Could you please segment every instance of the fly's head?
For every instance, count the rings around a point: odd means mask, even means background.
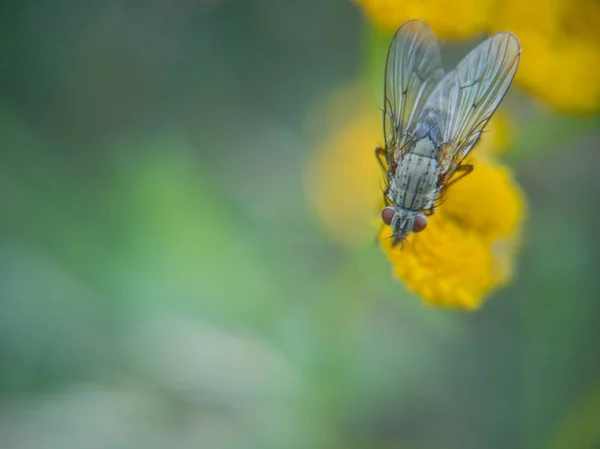
[[[402,243],[405,241],[410,233],[414,232],[415,228],[415,221],[419,212],[417,211],[408,210],[396,205],[397,206],[393,206],[394,213],[390,225],[393,231],[392,237],[392,247]]]

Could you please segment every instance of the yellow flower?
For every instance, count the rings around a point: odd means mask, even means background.
[[[374,242],[371,225],[382,195],[379,183],[381,171],[374,156],[374,149],[381,137],[382,129],[381,115],[376,105],[370,103],[364,89],[356,86],[347,86],[335,93],[325,106],[326,111],[323,120],[334,127],[334,133],[314,149],[306,171],[305,186],[309,204],[331,238],[344,246],[355,248]]]
[[[391,229],[386,226],[379,235],[382,247],[393,267],[394,274],[405,283],[408,289],[421,296],[425,302],[433,305],[471,309],[477,309],[486,295],[509,281],[512,275],[512,264],[519,245],[519,237],[525,211],[524,199],[509,170],[494,160],[491,155],[496,145],[491,131],[481,141],[471,161],[475,167],[472,173],[452,186],[448,191],[446,199],[430,218],[427,228],[420,233],[411,235],[402,248],[396,247],[392,248],[390,239]],[[503,139],[496,130],[495,139]]]
[[[517,83],[554,108],[569,112],[595,112],[600,106],[600,3],[596,0],[534,0],[527,2],[519,0],[458,0],[356,0],[366,15],[376,26],[391,33],[407,20],[419,18],[428,23],[440,38],[464,38],[480,33],[492,33],[500,31],[510,31],[519,38],[523,52],[516,78]]]
[[[379,27],[391,33],[395,32],[398,27],[408,20],[419,18],[428,23],[439,37],[459,38],[471,36],[484,30],[488,19],[488,12],[493,0],[462,0],[458,2],[454,0],[355,0],[361,7],[370,20]]]
[[[520,84],[554,108],[570,112],[590,112],[598,109],[600,105],[600,18],[600,3],[595,0],[557,0],[525,2],[518,0],[507,0],[498,4],[490,20],[490,31],[510,30],[519,37],[523,51],[520,67],[517,72],[516,79]]]

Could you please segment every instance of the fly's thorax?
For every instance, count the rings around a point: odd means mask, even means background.
[[[439,109],[431,107],[427,107],[423,111],[416,124],[413,136],[417,142],[421,140],[430,140],[436,149],[443,142],[443,131],[446,126],[446,114]]]
[[[438,182],[440,171],[435,154],[437,150],[429,139],[421,139],[415,144],[414,149],[406,154],[399,160],[394,174],[391,180],[389,196],[393,203],[407,210],[419,211],[430,210],[438,190]]]
[[[431,158],[435,158],[437,154],[437,149],[434,143],[428,138],[423,138],[418,140],[415,144],[413,149],[409,154]]]

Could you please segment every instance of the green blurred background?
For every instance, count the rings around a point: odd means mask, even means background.
[[[303,184],[311,150],[322,137],[307,125],[325,96],[364,73],[366,23],[356,5],[344,0],[226,0],[58,0],[54,2],[11,0],[0,5],[0,449],[51,448],[490,448],[600,448],[599,259],[599,133],[596,118],[569,118],[542,111],[520,129],[511,156],[516,175],[528,197],[530,209],[515,283],[492,297],[478,313],[466,313],[425,307],[392,278],[390,267],[375,243],[356,250],[338,246],[323,229],[308,205]],[[517,94],[511,101],[526,112],[533,106]]]

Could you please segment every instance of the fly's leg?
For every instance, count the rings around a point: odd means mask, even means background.
[[[389,187],[382,189],[383,196],[384,206],[387,207],[391,205],[391,202],[388,195],[389,191]]]
[[[436,190],[431,199],[428,203],[423,212],[426,216],[430,216],[434,214],[435,210],[435,208],[439,205],[437,202],[439,198],[440,193],[440,189],[436,187]]]
[[[428,215],[432,215],[434,212],[434,208],[442,205],[445,201],[447,197],[448,188],[466,176],[473,171],[473,165],[469,164],[463,164],[456,169],[455,173],[460,172],[458,176],[450,181],[443,187],[438,187],[435,198],[430,207],[426,209],[425,214]]]
[[[462,164],[456,169],[456,173],[461,172],[459,176],[454,179],[453,179],[447,184],[445,188],[449,188],[452,185],[466,176],[473,171],[473,165],[471,164]]]
[[[375,152],[376,157],[384,174],[387,175],[388,173],[388,169],[387,158],[386,153],[384,148],[380,147],[376,147]]]
[[[376,147],[375,152],[376,157],[379,164],[386,178],[389,174],[387,159],[387,154],[384,148],[380,147]],[[391,203],[388,197],[389,190],[389,186],[386,180],[385,184],[385,188],[381,187],[383,195],[384,202],[386,207],[390,205]]]

